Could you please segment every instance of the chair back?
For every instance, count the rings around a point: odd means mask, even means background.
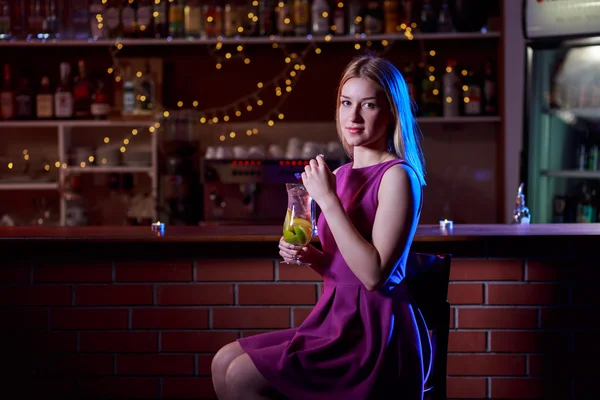
[[[447,298],[448,294],[451,259],[451,255],[439,255],[416,253],[410,253],[406,265],[406,275],[404,280],[409,292],[423,316],[429,332],[432,344],[432,367],[425,386],[425,399],[438,400],[447,400],[446,385],[448,340],[450,323],[450,305]]]

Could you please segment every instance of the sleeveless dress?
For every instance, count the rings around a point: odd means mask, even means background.
[[[299,327],[271,332],[238,339],[242,348],[250,357],[258,370],[278,393],[292,400],[422,400],[424,383],[430,370],[431,344],[424,321],[419,310],[411,304],[411,299],[402,281],[408,247],[382,288],[376,291],[368,291],[347,265],[337,247],[322,213],[317,222],[319,236],[324,254],[323,293],[310,314]],[[363,168],[352,168],[352,163],[345,164],[336,173],[337,194],[355,227],[366,240],[371,241],[379,187],[383,175],[391,166],[406,162],[396,159]],[[417,216],[410,237],[411,242],[418,220]]]

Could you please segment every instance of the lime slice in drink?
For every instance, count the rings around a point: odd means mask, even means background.
[[[283,232],[284,239],[287,243],[294,244],[297,242],[298,238],[296,234],[286,229]]]
[[[298,237],[299,245],[306,245],[309,241],[312,235],[312,224],[304,219],[299,218],[295,218],[293,221],[294,231],[297,237]]]

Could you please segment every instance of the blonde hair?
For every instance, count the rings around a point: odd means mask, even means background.
[[[348,156],[353,159],[353,150],[344,139],[339,122],[339,112],[342,88],[347,81],[353,78],[364,78],[369,79],[379,85],[385,91],[392,117],[393,125],[387,134],[388,149],[391,153],[404,160],[413,168],[422,185],[426,186],[425,175],[425,161],[420,144],[421,132],[417,124],[414,113],[416,108],[410,97],[405,80],[397,68],[390,61],[371,55],[363,55],[352,60],[344,71],[338,88],[336,104],[336,124],[339,138]]]

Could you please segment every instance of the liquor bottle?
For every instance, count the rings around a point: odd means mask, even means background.
[[[154,37],[159,38],[164,38],[168,37],[168,0],[155,0],[153,7],[154,29]]]
[[[489,115],[497,115],[498,111],[498,102],[497,95],[495,74],[493,68],[493,64],[489,61],[484,65],[483,82],[483,90],[484,114]]]
[[[136,86],[136,106],[135,113],[138,114],[152,115],[155,111],[156,104],[155,81],[149,62],[146,61],[143,74],[140,78],[138,83]]]
[[[36,96],[36,119],[49,119],[53,118],[54,114],[54,97],[50,87],[50,81],[47,76],[43,76],[40,84],[40,88]]]
[[[579,187],[577,197],[575,210],[576,214],[575,218],[575,222],[580,223],[592,223],[596,222],[597,212],[597,205],[594,200],[597,198],[597,191],[587,182],[583,182]]]
[[[433,5],[431,0],[423,0],[423,4],[422,6],[420,20],[420,24],[419,28],[421,32],[430,33],[437,31],[437,18],[435,17]]]
[[[344,3],[338,2],[338,3],[333,13],[333,24],[332,29],[335,35],[345,35],[347,30],[346,11],[345,13],[346,8],[343,7]]]
[[[107,96],[105,90],[105,83],[103,79],[99,78],[98,77],[95,87],[90,108],[91,115],[95,119],[106,119],[110,111],[110,107]]]
[[[276,28],[277,26],[277,14],[275,11],[275,4],[274,0],[259,0],[259,36],[266,36],[275,35],[277,32]]]
[[[131,115],[134,113],[136,105],[135,81],[134,78],[131,65],[127,64],[125,67],[125,72],[122,78],[123,87],[123,97],[122,108],[121,115]]]
[[[530,224],[531,217],[530,212],[525,202],[525,196],[523,192],[524,183],[521,183],[518,189],[515,204],[513,211],[513,217],[512,224],[519,224],[526,225]]]
[[[137,3],[137,8],[136,12],[137,24],[136,23],[137,32],[136,36],[143,38],[150,38],[155,36],[155,28],[153,14],[153,5],[151,0],[139,0]]]
[[[92,0],[92,1],[89,7],[90,25],[90,31],[91,37],[95,40],[104,38],[104,32],[105,20],[104,22],[105,8],[104,3],[100,0]]]
[[[293,0],[293,7],[292,11],[294,30],[294,34],[297,36],[305,36],[309,33],[310,11],[310,6],[308,0]],[[313,4],[317,4],[316,0]]]
[[[279,2],[277,16],[277,31],[280,36],[292,36],[294,33],[294,22],[292,18],[292,9],[291,0],[284,0]]]
[[[359,0],[351,0],[349,4],[348,11],[348,33],[351,35],[356,35],[364,33],[364,10]]]
[[[441,102],[440,83],[434,74],[435,68],[431,65],[426,65],[425,73],[421,81],[421,107],[422,115],[431,117],[436,116],[440,116],[442,111]]]
[[[463,82],[467,89],[463,91],[464,114],[468,116],[474,116],[481,115],[482,111],[481,101],[482,101],[481,87],[478,81],[473,72],[474,71],[469,71]]]
[[[123,0],[121,10],[121,17],[122,37],[127,38],[132,38],[136,36],[137,32],[137,23],[136,10],[134,7],[134,3],[127,0]]]
[[[74,114],[75,118],[85,119],[90,117],[90,109],[92,90],[92,86],[91,82],[88,78],[84,60],[78,60],[78,75],[75,77],[73,85],[73,94]]]
[[[45,10],[42,4],[42,0],[29,0],[28,27],[29,32],[28,34],[28,38],[35,39],[43,39],[44,24],[45,18],[44,12]]]
[[[121,37],[122,33],[121,16],[121,0],[109,0],[106,4],[104,20],[105,25],[105,36],[112,39]]]
[[[55,108],[54,113],[56,118],[65,119],[73,117],[73,96],[71,90],[70,77],[71,69],[71,65],[65,61],[60,64],[60,74],[61,78],[60,82],[57,86],[54,97],[54,104]]]
[[[451,14],[449,9],[448,0],[442,0],[440,7],[440,10],[438,15],[437,28],[437,32],[445,32],[447,33],[456,31],[454,27]]]
[[[17,0],[14,4],[14,17],[11,24],[12,36],[17,39],[26,39],[28,31],[27,22],[27,5],[25,0]]]
[[[209,4],[204,6],[203,10],[205,25],[205,35],[208,37],[214,37],[219,36],[223,34],[223,9],[218,5],[213,4]]]
[[[384,15],[383,10],[379,1],[369,1],[368,0],[364,18],[365,33],[368,35],[380,34],[383,33],[384,27]]]
[[[2,89],[0,92],[0,115],[1,119],[5,120],[9,120],[14,119],[15,111],[14,100],[15,102],[14,93],[12,89],[11,73],[9,64],[4,64],[4,79]]]
[[[184,26],[185,36],[192,38],[197,38],[201,37],[202,33],[202,8],[198,0],[191,0],[186,5],[184,9]]]
[[[311,10],[312,24],[312,33],[315,35],[325,35],[329,34],[330,28],[329,17],[330,13],[330,9],[329,5],[326,0],[314,0]]]
[[[71,15],[70,26],[71,24],[70,33],[70,37],[76,40],[87,40],[90,34],[89,29],[89,6],[87,0],[71,0]]]
[[[29,82],[28,73],[24,72],[19,80],[19,87],[15,95],[15,118],[22,120],[28,120],[33,119],[34,114],[33,111],[33,107],[34,103],[33,98],[33,94]]]
[[[43,35],[45,39],[54,38],[60,39],[60,33],[58,29],[59,20],[57,10],[57,0],[46,0],[45,5],[45,18]]]
[[[10,39],[12,35],[11,26],[11,11],[10,2],[7,0],[0,0],[0,40]]]
[[[181,0],[175,0],[170,3],[169,8],[169,36],[176,38],[180,38],[184,36],[184,7]]]
[[[227,37],[233,37],[238,35],[242,32],[238,32],[238,28],[242,27],[243,24],[242,19],[244,17],[242,14],[242,9],[235,3],[231,2],[226,4],[224,8],[224,35]]]
[[[460,102],[461,98],[459,88],[460,80],[456,72],[456,62],[453,60],[448,60],[446,68],[442,78],[443,102],[443,117],[456,117],[460,115]]]
[[[401,3],[401,10],[400,21],[401,27],[403,24],[405,28],[407,27],[411,27],[411,25],[413,21],[413,6],[414,0],[402,0]]]
[[[385,0],[383,4],[384,10],[384,33],[395,33],[400,24],[400,17],[399,13],[400,7],[400,2],[397,0]]]
[[[246,21],[243,23],[244,31],[244,36],[250,36],[254,37],[259,35],[259,6],[258,1],[253,1],[241,6],[240,7],[242,15],[242,21]]]

